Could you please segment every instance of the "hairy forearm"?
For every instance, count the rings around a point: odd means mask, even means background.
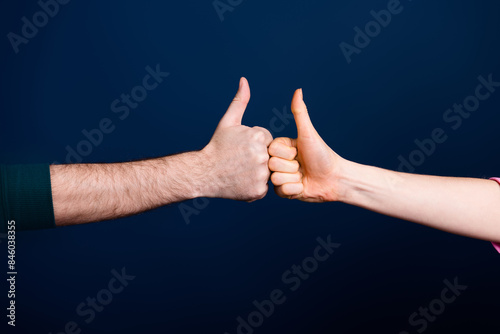
[[[53,201],[55,218],[57,226],[86,223],[112,219],[132,215],[168,204],[190,199],[204,195],[207,191],[206,173],[207,163],[201,151],[186,153],[154,159],[130,162],[105,164],[86,164],[54,165],[50,167]]]
[[[414,222],[452,233],[485,240],[500,242],[500,188],[495,181],[480,179],[430,176],[401,173],[349,162],[342,169],[342,174],[335,185],[340,189],[341,201],[384,214]]]
[[[270,131],[259,127],[251,128],[240,124],[250,97],[250,91],[247,79],[241,78],[238,92],[217,127],[209,143],[200,151],[141,161],[109,164],[90,164],[56,165],[50,167],[54,213],[57,226],[93,222],[118,218],[135,214],[168,204],[200,197],[215,197],[246,201],[252,201],[263,198],[268,190],[269,171],[268,166],[269,157],[267,148],[273,139]]]

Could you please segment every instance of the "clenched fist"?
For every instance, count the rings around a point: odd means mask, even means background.
[[[269,147],[269,167],[272,172],[271,181],[275,186],[275,190],[278,195],[285,198],[294,199],[311,202],[339,201],[339,196],[337,183],[338,175],[345,160],[333,151],[321,138],[313,126],[309,117],[307,108],[303,100],[302,90],[298,89],[294,95],[291,107],[296,123],[298,134],[297,139],[287,138],[276,138]]]
[[[254,201],[262,198],[267,194],[270,172],[268,166],[269,157],[268,148],[273,139],[269,131],[260,127],[248,127],[241,124],[242,118],[250,98],[250,90],[246,78],[241,78],[239,89],[228,110],[220,121],[210,142],[202,151],[205,161],[208,166],[207,175],[207,197],[215,197],[247,201]]]

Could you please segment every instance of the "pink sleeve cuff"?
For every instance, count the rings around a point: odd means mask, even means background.
[[[500,253],[500,244],[496,243],[493,243],[493,245],[498,252]],[[500,185],[500,178],[491,178],[491,180],[493,180],[499,183]]]
[[[493,243],[494,248],[500,253],[500,244],[496,243]]]

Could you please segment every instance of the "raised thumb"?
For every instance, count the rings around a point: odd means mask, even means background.
[[[309,137],[317,133],[310,119],[307,108],[303,100],[303,94],[302,89],[297,89],[293,97],[292,102],[291,108],[296,124],[298,135],[298,137]]]
[[[237,93],[222,119],[219,123],[218,127],[229,127],[234,126],[241,125],[242,118],[247,106],[250,99],[250,90],[248,82],[246,78],[242,77],[240,80],[239,89]]]

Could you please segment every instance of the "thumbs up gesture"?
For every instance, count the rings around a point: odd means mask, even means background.
[[[275,187],[275,192],[281,197],[292,199],[297,199],[308,202],[322,202],[339,200],[338,185],[338,176],[345,160],[333,151],[322,139],[315,129],[309,117],[308,111],[303,99],[303,94],[301,88],[294,93],[291,108],[296,123],[298,135],[297,139],[287,138],[277,138],[270,144],[268,152],[271,157],[269,161],[269,168],[273,173],[270,178]]]
[[[262,198],[267,194],[270,172],[268,166],[269,159],[268,148],[273,139],[269,131],[260,127],[248,127],[241,124],[243,116],[250,98],[249,84],[245,78],[241,78],[239,89],[228,110],[220,121],[210,142],[202,151],[207,167],[208,190],[207,197],[215,197],[246,201],[254,201]]]

